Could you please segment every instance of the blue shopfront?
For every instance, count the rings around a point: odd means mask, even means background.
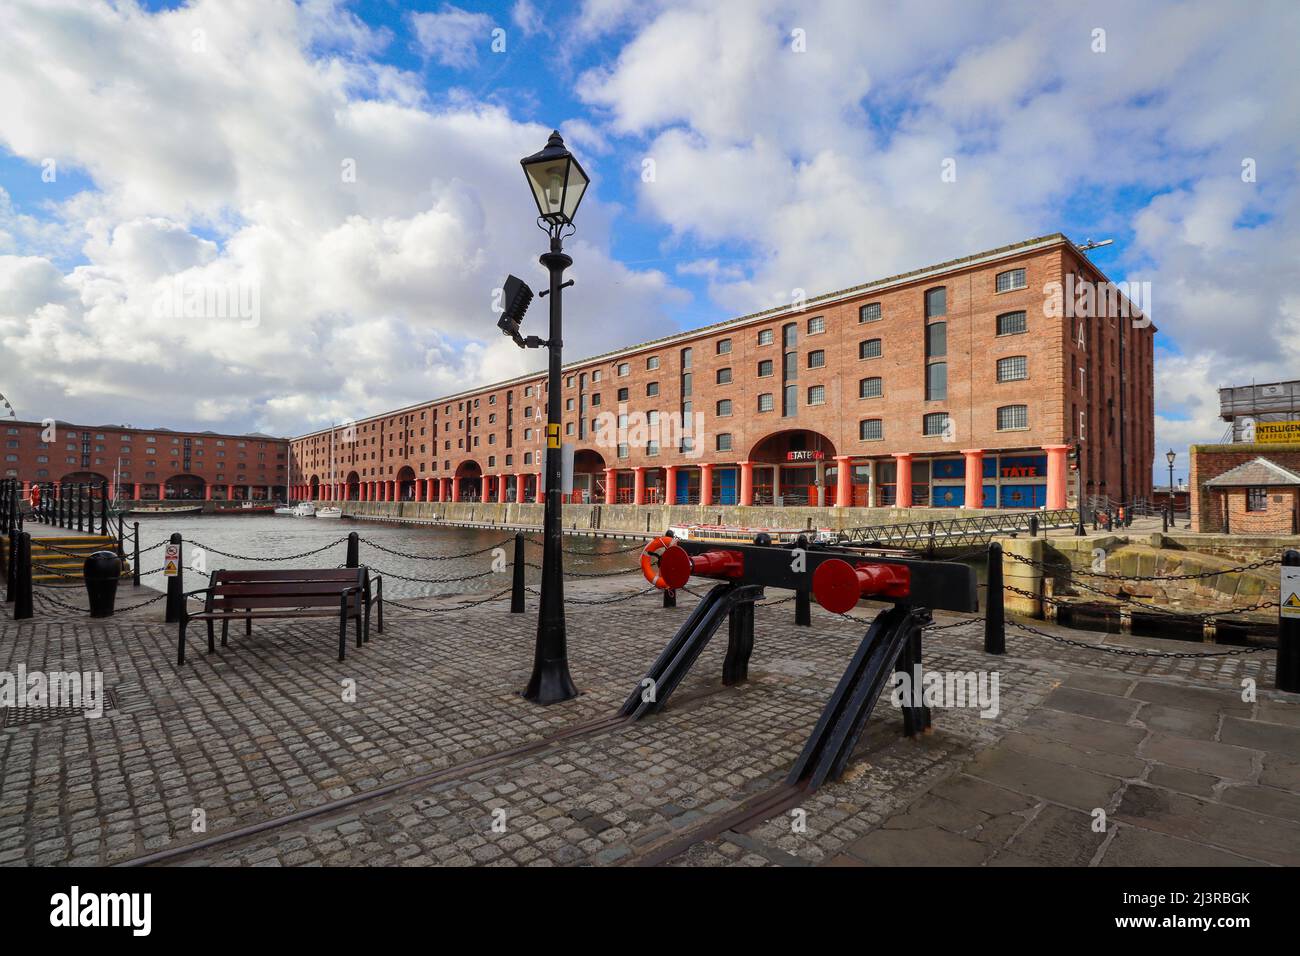
[[[1022,453],[1000,455],[988,454],[982,458],[982,508],[1045,508],[1047,493],[1047,454]],[[966,507],[966,458],[959,457],[931,460],[931,479],[930,500],[933,507]]]

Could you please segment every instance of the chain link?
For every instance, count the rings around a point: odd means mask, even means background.
[[[186,542],[197,548],[229,558],[259,562],[271,562],[293,560],[321,553],[347,541],[348,537],[344,536],[324,546],[297,554],[281,556],[268,557],[236,554],[224,551],[195,540]]]
[[[1110,580],[1154,582],[1168,581],[1196,580],[1225,574],[1245,572],[1280,565],[1281,557],[1263,560],[1236,567],[1193,574],[1163,575],[1124,575],[1093,571],[1086,569],[1068,566],[1069,573]],[[1067,569],[1063,567],[1054,567],[1042,562],[1018,554],[1003,552],[1017,562],[1054,574]]]

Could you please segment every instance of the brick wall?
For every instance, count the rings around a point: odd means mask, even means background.
[[[1195,445],[1190,448],[1191,465],[1189,482],[1191,487],[1193,531],[1293,535],[1297,504],[1297,489],[1269,488],[1265,512],[1246,512],[1246,489],[1211,489],[1205,487],[1205,482],[1258,457],[1262,457],[1294,472],[1300,473],[1300,447],[1294,445],[1237,443],[1229,445]]]

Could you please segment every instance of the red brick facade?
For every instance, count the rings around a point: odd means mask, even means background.
[[[1077,495],[1149,496],[1154,449],[1153,326],[1108,312],[1099,320],[1064,316],[1049,290],[1069,279],[1102,284],[1106,278],[1067,240],[1057,234],[811,299],[799,307],[771,310],[566,365],[562,438],[576,446],[577,497],[594,501],[753,503],[886,505],[891,504],[1063,506]],[[544,447],[546,386],[542,373],[472,390],[291,441],[294,495],[327,499],[535,500]],[[688,410],[694,448],[662,433],[670,417]],[[638,416],[658,416],[659,443],[638,441]],[[1078,472],[1067,463],[1066,447],[1078,442]],[[1125,357],[1124,396],[1120,395],[1120,348]]]
[[[288,480],[288,440],[259,435],[226,435],[208,432],[179,432],[111,426],[86,426],[60,422],[49,423],[8,421],[0,424],[4,440],[3,477],[17,478],[24,482],[97,483],[118,479],[120,497],[130,500],[170,497],[199,500],[272,499],[284,497]]]
[[[1300,489],[1282,486],[1262,487],[1252,498],[1247,487],[1206,487],[1205,482],[1261,457],[1300,475],[1300,445],[1238,443],[1227,445],[1194,445],[1189,449],[1191,462],[1190,481],[1192,492],[1192,531],[1247,534],[1290,535],[1300,530]]]

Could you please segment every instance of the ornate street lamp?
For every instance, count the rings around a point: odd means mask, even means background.
[[[544,149],[520,161],[538,207],[538,225],[550,236],[550,248],[539,260],[549,271],[549,289],[539,294],[550,297],[548,341],[543,342],[532,335],[521,344],[548,347],[549,359],[545,468],[545,498],[541,592],[533,671],[524,694],[526,699],[545,705],[574,698],[578,693],[569,672],[563,598],[563,539],[561,527],[561,443],[562,289],[573,283],[561,281],[564,272],[573,262],[562,250],[562,240],[574,232],[573,220],[590,180],[574,156],[567,150],[558,131],[553,131]],[[516,310],[514,323],[505,315],[504,331],[520,342],[516,329],[523,310]],[[513,298],[528,303],[516,287]]]
[[[1172,508],[1172,499],[1174,487],[1174,478],[1173,474],[1175,461],[1177,456],[1173,449],[1169,449],[1166,455],[1169,471],[1170,502]]]

